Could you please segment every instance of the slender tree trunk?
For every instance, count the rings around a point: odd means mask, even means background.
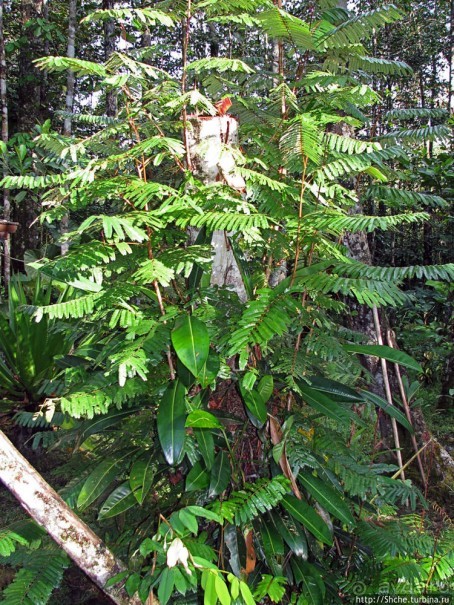
[[[4,33],[3,24],[3,13],[4,1],[0,0],[0,97],[2,121],[2,141],[6,147],[9,138],[8,117],[7,80]],[[6,238],[3,243],[3,262],[0,262],[0,266],[2,266],[4,283],[8,286],[10,279],[10,267],[11,263],[10,254],[10,242]],[[3,191],[3,218],[9,221],[11,214],[9,192],[6,188]],[[3,176],[6,176],[8,172],[7,161],[7,153],[5,153],[3,171]]]
[[[453,79],[454,75],[453,57],[454,47],[454,0],[451,0],[450,5],[449,39],[448,62],[449,67],[448,76],[448,109],[450,113],[453,108],[453,103],[454,83]]]
[[[0,479],[19,501],[22,506],[37,523],[43,526],[46,531],[84,573],[117,605],[140,605],[139,599],[129,597],[122,587],[106,587],[107,581],[125,568],[114,556],[97,535],[72,511],[56,492],[52,489],[0,430]]]
[[[74,102],[75,79],[75,75],[73,71],[69,69],[67,77],[66,106],[65,104],[66,116],[64,121],[63,132],[64,136],[70,137],[72,133],[72,117]],[[77,0],[69,0],[68,33],[67,58],[75,58],[76,19],[77,17]],[[69,223],[69,212],[63,216],[61,223],[61,229],[62,235],[68,231]],[[69,248],[68,242],[64,242],[61,246],[61,255],[66,254]]]
[[[104,22],[104,48],[105,60],[107,61],[112,54],[116,49],[115,24],[113,20],[109,19]],[[115,90],[109,90],[106,95],[106,115],[109,117],[115,117],[117,113],[117,96]],[[115,0],[103,0],[103,9],[115,9]]]
[[[234,146],[238,144],[238,123],[235,118],[227,115],[211,118],[197,118],[191,119],[192,128],[188,129],[187,138],[191,165],[198,176],[206,183],[222,181],[237,191],[243,192],[245,187],[244,179],[236,172],[234,156],[228,149],[228,145]],[[219,286],[230,286],[238,295],[241,300],[246,300],[247,296],[242,277],[231,247],[229,238],[231,234],[221,230],[215,230],[212,236],[213,258],[211,284]]]

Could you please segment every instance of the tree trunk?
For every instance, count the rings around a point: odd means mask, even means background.
[[[222,181],[237,191],[243,192],[245,188],[244,179],[235,171],[235,163],[233,154],[229,151],[228,145],[238,145],[238,123],[236,119],[228,115],[209,118],[204,117],[191,119],[192,128],[187,130],[187,139],[191,164],[196,174],[206,183]],[[244,302],[247,296],[242,277],[229,242],[230,235],[224,231],[216,230],[212,235],[213,260],[211,280],[211,285],[224,286],[230,286]]]
[[[104,22],[104,48],[105,60],[107,61],[112,54],[116,49],[115,26],[115,22],[111,19],[109,19]],[[109,117],[115,117],[117,113],[117,98],[115,90],[109,90],[106,95],[106,115]],[[115,8],[115,0],[103,0],[103,9],[108,10]]]
[[[36,522],[44,527],[46,531],[84,573],[117,605],[140,605],[139,598],[130,598],[122,587],[106,587],[107,581],[126,568],[114,556],[101,540],[67,505],[18,451],[4,434],[0,430],[0,479],[19,501],[21,505]]]
[[[70,137],[72,133],[72,117],[74,102],[75,79],[75,75],[73,71],[69,69],[67,77],[67,83],[66,102],[65,109],[67,114],[64,121],[63,132],[64,136]],[[76,19],[77,11],[77,0],[69,0],[68,33],[67,58],[75,58]],[[62,219],[61,224],[61,229],[62,235],[68,231],[69,223],[69,214],[65,214]],[[65,255],[70,247],[67,241],[61,244],[61,254]]]
[[[4,5],[3,0],[0,0],[0,96],[2,123],[2,143],[6,146],[9,138],[8,117],[7,82],[5,47],[3,24],[3,9]],[[3,240],[3,262],[0,260],[0,265],[3,270],[3,278],[6,286],[10,283],[10,243],[8,239]],[[9,221],[11,214],[9,192],[7,189],[3,189],[3,218]],[[3,176],[6,176],[8,172],[7,159],[7,152],[4,156],[3,172]]]

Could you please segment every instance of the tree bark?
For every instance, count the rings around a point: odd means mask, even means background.
[[[107,61],[112,54],[116,50],[115,27],[115,22],[111,19],[109,19],[104,22],[104,48],[105,60]],[[117,113],[117,98],[115,90],[109,90],[106,95],[106,115],[109,117],[115,117]],[[103,9],[108,10],[115,8],[115,0],[103,0]]]
[[[75,75],[73,71],[69,69],[67,76],[67,85],[65,109],[67,114],[64,121],[63,132],[64,136],[70,137],[72,133],[72,117],[74,102],[75,79]],[[77,11],[77,0],[69,0],[68,32],[67,58],[75,58],[76,19]],[[69,222],[69,215],[68,213],[63,216],[61,223],[61,234],[68,232]],[[69,246],[68,241],[61,244],[61,254],[64,255],[68,252]]]
[[[2,123],[1,133],[2,141],[6,147],[9,138],[7,84],[5,45],[3,23],[3,9],[4,5],[3,0],[0,0],[0,96]],[[3,270],[3,277],[6,287],[9,283],[10,279],[10,267],[11,261],[10,256],[10,243],[8,239],[3,240],[3,260],[0,264]],[[11,216],[11,209],[10,204],[9,191],[5,188],[3,191],[3,218],[9,220]],[[7,161],[7,153],[5,153],[3,167],[3,176],[6,176],[8,172]]]
[[[190,119],[192,127],[186,133],[191,164],[194,171],[205,183],[213,183],[217,181],[223,181],[229,186],[243,193],[245,186],[244,179],[236,172],[234,157],[228,146],[238,144],[238,123],[236,119],[228,115],[209,118],[205,117]],[[230,286],[244,302],[247,296],[242,277],[229,242],[230,234],[224,231],[218,230],[213,233],[212,239],[213,257],[211,284],[219,286]]]
[[[125,568],[100,539],[67,505],[18,451],[4,434],[0,430],[0,479],[19,501],[21,505],[36,522],[44,527],[46,531],[84,573],[117,605],[140,605],[139,598],[130,598],[122,587],[106,587],[107,581]]]

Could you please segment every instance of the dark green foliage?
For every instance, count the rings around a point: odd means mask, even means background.
[[[36,63],[50,75],[71,69],[79,77],[116,92],[118,109],[115,119],[83,114],[75,117],[75,134],[70,139],[48,129],[35,137],[34,150],[47,160],[44,175],[35,167],[6,176],[2,184],[16,193],[34,191],[46,202],[43,220],[54,226],[69,211],[72,225],[59,241],[71,243],[67,255],[36,260],[27,267],[56,285],[45,297],[26,298],[19,285],[10,288],[12,321],[23,327],[29,355],[42,347],[44,367],[33,375],[8,349],[13,338],[5,339],[0,371],[9,395],[19,396],[13,373],[50,406],[44,420],[22,413],[17,417],[21,425],[44,430],[34,436],[34,445],[72,448],[75,456],[59,474],[73,477],[61,494],[81,514],[87,515],[130,567],[131,572],[116,579],[145,602],[153,589],[162,604],[203,600],[206,605],[266,602],[332,603],[339,592],[354,596],[353,580],[365,576],[374,588],[385,577],[393,589],[437,590],[449,575],[448,550],[436,535],[402,524],[396,515],[400,506],[418,511],[428,503],[410,480],[395,479],[398,466],[378,460],[373,436],[376,410],[387,413],[411,434],[412,430],[402,410],[369,391],[368,377],[356,355],[379,356],[419,374],[422,366],[402,351],[370,344],[363,336],[344,327],[349,308],[397,307],[409,301],[405,281],[417,279],[450,280],[454,271],[445,261],[373,265],[351,258],[346,237],[367,232],[371,238],[424,226],[432,209],[445,210],[444,188],[413,189],[411,172],[421,141],[442,145],[448,132],[443,112],[388,112],[389,129],[378,138],[365,136],[370,111],[380,99],[370,84],[378,78],[410,77],[411,69],[403,60],[369,56],[363,43],[375,36],[376,29],[401,19],[401,11],[390,5],[358,14],[323,3],[310,18],[263,3],[243,0],[231,3],[206,1],[191,7],[198,20],[220,30],[228,23],[242,39],[268,36],[294,49],[285,74],[252,68],[252,58],[233,54],[207,57],[192,49],[184,66],[185,94],[170,60],[165,72],[157,54],[135,48],[113,54],[105,61],[47,56]],[[231,89],[233,110],[240,118],[240,147],[233,150],[237,173],[245,178],[245,191],[230,188],[222,178],[207,184],[189,170],[181,130],[188,127],[187,113],[214,115],[213,98]],[[158,9],[123,8],[94,12],[88,23],[115,19],[130,28],[177,28],[188,7],[163,2]],[[212,285],[212,233],[221,229],[238,265],[246,300],[232,288]],[[40,598],[43,603],[58,580],[63,561],[50,562]],[[26,563],[15,581],[24,595],[31,587],[33,569]],[[32,546],[20,533],[4,535],[3,550],[11,556],[16,543]],[[435,561],[441,552],[438,576],[427,577],[428,560]],[[382,212],[360,212],[361,203],[383,204]],[[66,337],[58,341],[42,346],[61,325]],[[449,166],[441,176],[426,169],[426,179],[447,179]],[[407,125],[406,121],[431,119],[441,123]],[[178,34],[155,32],[156,41]],[[3,594],[12,599],[14,583]]]

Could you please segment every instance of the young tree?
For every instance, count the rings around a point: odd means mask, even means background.
[[[421,366],[398,349],[368,343],[368,336],[344,327],[349,308],[394,306],[405,300],[401,280],[418,274],[444,279],[452,275],[452,267],[377,267],[351,257],[343,244],[348,233],[366,245],[364,232],[422,222],[428,214],[405,210],[380,216],[357,213],[365,189],[384,186],[389,197],[402,195],[397,187],[383,185],[406,153],[403,144],[369,139],[366,114],[378,98],[369,81],[411,73],[406,63],[368,56],[362,43],[379,27],[397,22],[402,15],[392,6],[356,15],[341,7],[315,6],[309,23],[277,6],[251,2],[246,14],[243,2],[217,2],[178,6],[176,12],[122,8],[94,13],[90,20],[119,19],[123,27],[135,22],[148,31],[183,26],[182,64],[170,73],[143,56],[144,48],[112,54],[104,64],[61,57],[42,58],[38,64],[52,74],[70,67],[79,76],[116,89],[117,116],[80,115],[94,129],[68,140],[56,133],[43,133],[35,143],[61,170],[44,178],[8,177],[3,185],[43,189],[48,206],[43,220],[58,220],[63,202],[83,219],[69,235],[74,243],[66,255],[33,263],[32,268],[68,288],[57,302],[25,306],[37,321],[47,318],[71,323],[77,332],[71,354],[62,356],[59,380],[43,387],[44,405],[72,419],[36,437],[48,446],[57,441],[76,447],[77,485],[69,485],[78,514],[96,507],[99,522],[131,567],[124,588],[145,602],[153,588],[161,603],[204,599],[205,604],[271,602],[321,603],[345,595],[376,593],[384,578],[394,590],[428,586],[426,568],[430,559],[434,589],[440,588],[448,555],[444,537],[428,538],[413,528],[426,522],[415,514],[402,523],[391,512],[424,500],[409,480],[397,480],[404,469],[376,461],[373,429],[377,409],[383,410],[409,432],[413,431],[404,413],[371,390],[357,354],[382,357],[418,373]],[[225,233],[242,283],[241,293],[212,279],[217,262],[211,245],[213,232]],[[201,41],[205,19],[233,29],[232,55],[225,57],[221,40],[218,56],[200,57],[190,50]],[[267,37],[280,40],[288,56],[279,81],[272,69],[254,70],[244,50],[263,59]],[[229,93],[234,117],[215,117],[214,99]],[[210,139],[200,135],[211,126],[225,127],[220,145],[218,128]],[[340,123],[358,131],[358,138],[334,131]],[[274,269],[288,268],[280,280],[271,280]],[[196,163],[210,164],[212,179]],[[69,156],[78,160],[68,168],[62,161]],[[232,134],[239,122],[239,148]],[[25,411],[17,421],[34,422]],[[224,169],[223,153],[233,168]],[[62,200],[62,187],[72,194]]]

